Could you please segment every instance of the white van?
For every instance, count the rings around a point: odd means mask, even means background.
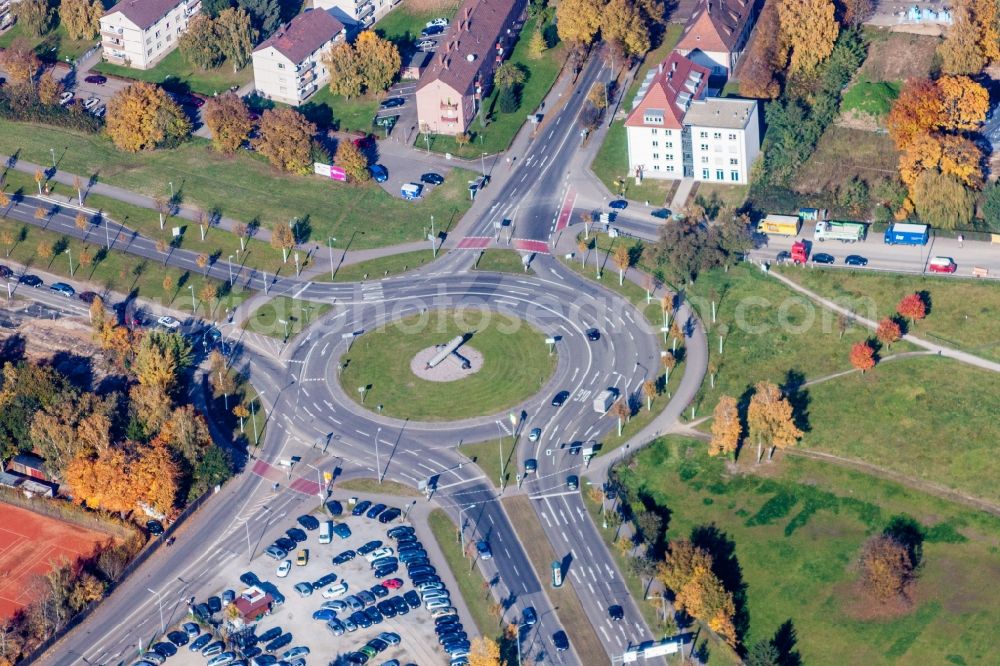
[[[332,525],[330,521],[321,521],[319,531],[319,535],[318,539],[320,544],[329,544],[332,540]]]
[[[593,409],[598,413],[603,414],[608,411],[617,398],[617,392],[614,388],[609,388],[598,395],[593,402]]]
[[[408,200],[414,200],[420,198],[422,193],[422,186],[415,183],[407,183],[401,186],[401,196]]]

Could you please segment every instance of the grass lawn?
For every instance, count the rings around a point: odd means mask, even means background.
[[[808,431],[802,442],[803,446],[865,461],[995,502],[1000,502],[1000,490],[995,483],[1000,474],[1000,461],[995,454],[995,444],[1000,438],[996,407],[1000,402],[1000,376],[953,360],[930,356],[888,362],[863,375],[854,374],[807,388]],[[844,414],[853,415],[845,421]]]
[[[119,152],[105,137],[78,133],[55,127],[16,123],[0,119],[0,153],[10,155],[20,150],[21,159],[42,164],[50,162],[50,147],[63,147],[59,168],[86,178],[96,175],[98,180],[152,196],[168,196],[171,181],[183,202],[247,222],[258,220],[265,229],[298,216],[300,233],[323,246],[327,237],[349,238],[357,231],[351,249],[378,247],[421,239],[425,220],[432,214],[443,229],[451,226],[468,210],[467,174],[457,172],[423,199],[411,203],[390,195],[373,183],[354,187],[311,176],[297,176],[277,172],[259,158],[245,154],[226,156],[213,152],[206,141],[194,139],[176,149],[133,154]]]
[[[889,82],[885,81],[873,82],[862,79],[845,91],[841,99],[841,112],[857,111],[878,118],[887,115],[893,103],[898,96],[902,86],[901,82]]]
[[[995,285],[984,282],[906,275],[896,275],[866,272],[817,270],[813,271],[794,271],[781,269],[787,275],[809,289],[848,305],[858,313],[875,320],[895,314],[895,307],[903,296],[916,292],[926,292],[931,305],[928,316],[910,330],[916,336],[957,348],[1000,362],[1000,290]]]
[[[351,479],[335,484],[335,488],[348,491],[366,493],[379,493],[404,497],[420,497],[424,496],[420,492],[409,486],[390,480],[383,480],[380,484],[377,479],[364,478]]]
[[[896,172],[899,155],[891,139],[885,134],[854,129],[831,124],[820,138],[815,151],[802,166],[794,178],[793,189],[801,194],[799,205],[827,208],[841,219],[857,219],[857,213],[841,208],[837,205],[835,195],[837,188],[855,178],[864,180],[871,188]]]
[[[357,338],[345,358],[348,364],[339,377],[347,394],[360,401],[359,386],[370,386],[363,403],[371,408],[382,404],[384,414],[391,417],[433,421],[459,419],[496,413],[511,407],[538,391],[548,379],[555,366],[556,356],[549,356],[542,333],[521,320],[510,316],[492,313],[486,317],[477,312],[450,310],[436,310],[405,318]],[[484,355],[483,365],[479,371],[456,381],[436,382],[419,379],[410,369],[411,358],[421,350],[448,342],[455,337],[470,332],[475,335],[465,344]]]
[[[224,63],[217,69],[203,70],[190,64],[179,49],[175,49],[165,57],[153,69],[141,70],[105,62],[101,62],[94,67],[94,71],[109,75],[159,84],[172,91],[194,92],[207,96],[225,92],[232,86],[241,86],[253,80],[253,68],[248,66],[236,72],[232,71],[231,65]]]
[[[443,553],[448,566],[457,581],[461,595],[467,605],[478,630],[474,635],[488,636],[499,642],[501,632],[498,621],[491,611],[491,607],[494,602],[492,595],[485,583],[483,576],[471,565],[461,549],[457,527],[442,509],[434,509],[428,516],[428,524]]]
[[[372,131],[372,124],[379,105],[377,98],[368,95],[351,99],[330,93],[329,86],[325,85],[306,103],[297,109],[320,127],[329,127],[335,130],[344,131],[360,131],[367,132]]]
[[[270,336],[276,338],[293,337],[299,333],[306,327],[321,317],[333,307],[329,304],[296,299],[285,296],[280,296],[266,303],[256,310],[243,324],[243,328],[251,332]],[[286,321],[288,326],[280,322]]]
[[[525,274],[524,266],[521,254],[513,250],[495,249],[488,249],[482,255],[475,265],[475,270],[519,274]],[[534,274],[534,270],[529,266],[527,274]]]
[[[73,280],[91,282],[91,290],[101,293],[109,289],[128,294],[185,311],[191,311],[191,292],[188,287],[193,286],[199,316],[219,319],[224,316],[225,308],[234,306],[250,295],[243,291],[225,292],[226,283],[186,271],[164,267],[157,262],[152,262],[118,250],[120,243],[107,252],[103,232],[94,234],[87,240],[80,240],[8,218],[0,217],[0,233],[9,232],[16,242],[10,248],[3,246],[0,262],[7,258],[28,267],[27,272],[31,273],[33,269],[46,271],[70,279],[70,258],[73,262]],[[210,304],[203,303],[200,295],[205,285],[211,285],[217,294]],[[44,243],[58,251],[51,259],[41,256],[37,250]],[[85,252],[91,259],[90,265],[80,265]]]
[[[377,22],[374,28],[379,35],[394,42],[403,54],[413,52],[415,43],[421,40],[420,33],[431,19],[441,17],[446,18],[450,21],[454,16],[460,3],[452,0],[444,0],[437,9],[413,9],[405,1],[395,8]]]
[[[697,182],[692,191],[692,199],[699,196],[708,201],[718,200],[723,206],[728,206],[735,209],[740,209],[746,200],[749,187],[745,185],[732,185],[715,183]]]
[[[849,650],[851,664],[969,664],[990,662],[1000,616],[992,582],[1000,571],[996,559],[996,544],[1000,538],[1000,519],[841,467],[800,458],[785,457],[752,473],[729,474],[724,460],[707,458],[703,443],[675,438],[661,441],[642,452],[622,475],[627,486],[636,494],[645,494],[650,502],[669,511],[667,539],[690,538],[696,529],[714,526],[714,543],[734,550],[730,566],[723,568],[735,582],[745,584],[748,625],[744,644],[773,637],[780,626],[790,621],[797,637],[796,648],[805,664],[845,664],[844,651],[830,648],[836,646]],[[902,616],[877,619],[864,618],[852,586],[857,576],[854,564],[864,541],[902,513],[919,521],[923,537],[922,560],[912,609]]]
[[[758,381],[769,380],[781,386],[794,385],[851,367],[848,358],[851,345],[870,336],[866,328],[849,327],[841,338],[837,316],[762,274],[752,266],[741,264],[727,271],[716,270],[701,274],[686,294],[707,328],[709,344],[709,371],[715,370],[715,386],[703,385],[696,402],[697,412],[706,413],[714,408],[719,396],[724,394],[739,398]],[[716,323],[712,321],[712,300],[717,306]],[[909,346],[897,345],[896,351],[905,351]],[[719,346],[720,334],[723,338],[722,353]]]
[[[466,158],[478,158],[482,152],[497,153],[507,148],[526,119],[527,114],[534,113],[556,80],[565,58],[566,50],[561,44],[548,49],[537,59],[531,58],[528,48],[529,38],[536,28],[537,19],[529,19],[522,28],[520,36],[509,61],[526,71],[526,80],[522,88],[520,106],[512,113],[502,113],[497,104],[498,89],[494,89],[491,94],[483,103],[483,114],[491,120],[485,127],[478,118],[472,122],[468,131],[472,141],[461,147],[452,136],[430,135],[430,149],[442,153],[448,153]],[[422,139],[418,138],[418,146]]]
[[[501,450],[499,438],[482,442],[467,444],[461,444],[457,450],[477,464],[483,471],[487,478],[496,488],[500,487]],[[517,483],[516,476],[522,470],[518,469],[516,452],[518,441],[512,445],[509,437],[505,433],[502,444],[502,452],[504,471],[504,486],[508,487]]]
[[[634,178],[629,175],[626,131],[622,120],[616,120],[612,124],[598,153],[591,165],[593,171],[612,192],[621,192],[621,183],[624,187],[623,196],[635,201],[649,201],[650,205],[659,206],[664,204],[672,194],[677,185],[677,181],[646,178],[640,185],[635,185]],[[620,108],[628,113],[632,108],[632,103],[648,71],[657,66],[667,57],[680,37],[683,26],[671,23],[667,27],[660,46],[647,54],[635,78],[623,98]]]
[[[56,60],[64,63],[74,61],[89,49],[99,42],[99,38],[76,40],[70,39],[66,30],[60,23],[48,33],[40,37],[34,37],[26,35],[21,25],[16,24],[0,36],[0,50],[9,47],[14,40],[22,36],[33,46],[36,53],[44,62],[52,62]]]
[[[367,274],[368,279],[380,279],[401,274],[429,263],[434,259],[428,242],[428,249],[391,255],[353,264],[341,266],[336,270],[334,282],[357,282],[363,280]],[[321,276],[316,279],[327,280],[329,275],[325,273]],[[446,251],[439,250],[438,255],[439,259]],[[322,263],[322,253],[316,259]],[[335,263],[337,258],[337,252],[335,247]]]

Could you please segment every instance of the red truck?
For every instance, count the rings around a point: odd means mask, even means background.
[[[802,241],[797,241],[792,245],[791,254],[791,260],[797,264],[805,264],[808,258],[809,249],[806,243]]]

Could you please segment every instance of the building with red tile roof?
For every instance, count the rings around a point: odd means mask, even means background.
[[[712,70],[713,76],[729,76],[744,51],[758,14],[758,0],[701,0],[684,28],[675,50]]]

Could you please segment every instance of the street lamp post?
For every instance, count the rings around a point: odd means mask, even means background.
[[[153,594],[156,595],[159,609],[160,622],[161,626],[161,634],[165,633],[165,625],[163,615],[162,604],[160,592],[147,588],[148,591]]]
[[[284,326],[284,338],[283,342],[287,342],[289,337],[288,328],[288,321],[283,319],[279,319],[278,322]]]
[[[517,660],[518,666],[521,666],[522,661],[521,650],[521,629],[525,627],[531,626],[527,624],[519,624],[516,628],[516,632],[517,656]]]
[[[173,200],[175,196],[174,187],[172,181],[171,181],[167,184],[169,184],[171,195],[171,200]]]
[[[485,165],[485,157],[487,153],[482,151],[481,156],[481,160],[482,172],[484,177],[486,176]]]
[[[249,519],[245,522],[248,553],[248,562],[252,560],[252,548],[250,539],[249,526]],[[268,513],[272,510],[266,505],[261,508]],[[266,528],[266,521],[265,522],[265,530]]]
[[[234,283],[233,279],[232,264],[232,260],[234,255],[230,254],[228,257],[229,279],[231,288]]]
[[[503,439],[503,433],[500,422],[497,420],[498,432],[499,467],[500,471],[499,482],[501,493],[504,489],[504,467],[502,443]]]
[[[67,256],[68,254],[69,261],[69,265],[71,276],[72,278],[74,274],[74,272],[72,260],[71,249],[67,247],[66,252]]]
[[[465,511],[469,509],[474,508],[477,504],[471,504],[462,508],[459,513],[459,527],[461,548],[464,556],[465,549],[464,534],[464,524],[462,520],[462,516]]]
[[[331,280],[333,280],[335,276],[335,272],[333,252],[333,242],[336,242],[336,238],[332,237],[328,237],[329,256],[330,264],[331,276]]]
[[[194,285],[188,285],[188,288],[191,294],[192,304],[192,314],[195,314],[196,310],[196,304],[194,290]]]
[[[56,161],[54,148],[50,148],[50,152],[52,157],[52,165],[55,170],[56,167]]]
[[[380,462],[379,447],[379,441],[380,433],[382,428],[380,426],[377,430],[375,438],[376,466],[377,473],[378,483],[381,484],[383,479],[383,474],[381,468]]]

